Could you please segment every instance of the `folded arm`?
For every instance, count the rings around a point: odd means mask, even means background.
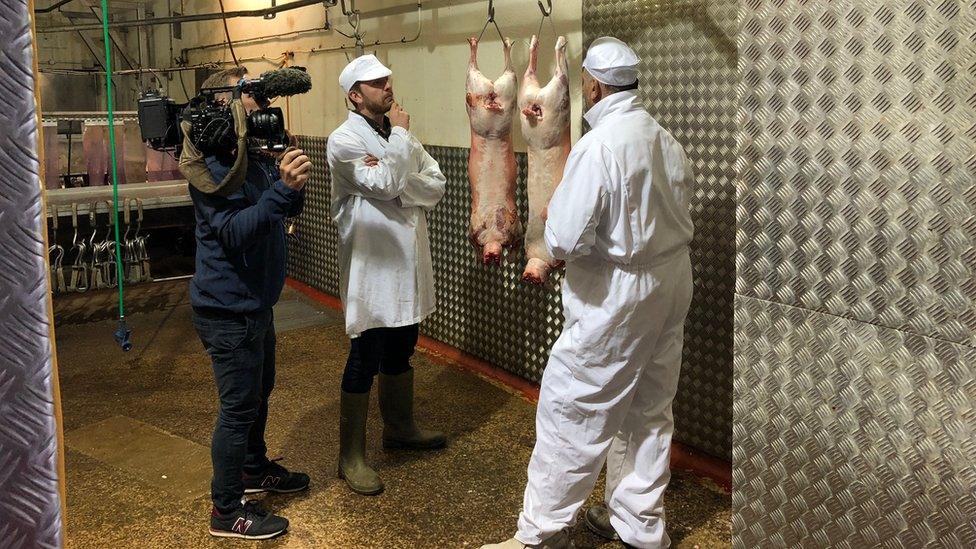
[[[411,146],[408,133],[401,128],[394,128],[390,138],[385,157],[374,163],[367,163],[366,158],[369,154],[364,144],[353,136],[340,135],[330,138],[328,149],[329,165],[333,175],[333,184],[341,184],[347,194],[380,200],[392,200],[401,195],[406,185],[411,166]]]
[[[411,141],[415,155],[418,159],[418,166],[416,172],[408,174],[406,186],[400,196],[400,202],[403,207],[421,207],[428,211],[432,210],[443,197],[446,190],[446,178],[441,171],[437,162],[431,157],[417,140],[411,136]]]

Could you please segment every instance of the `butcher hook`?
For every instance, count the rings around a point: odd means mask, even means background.
[[[504,42],[505,38],[496,21],[495,20],[495,11],[493,3],[493,0],[488,0],[488,18],[483,28],[483,29],[479,35],[478,40],[480,42],[484,34],[487,29],[489,24],[493,24],[502,42]]]
[[[551,16],[553,9],[552,4],[552,0],[546,0],[548,8],[544,5],[542,0],[538,0],[537,3],[542,15],[536,36],[541,39],[541,34],[544,23],[548,19],[552,28],[554,36],[558,36]]]
[[[355,6],[355,0],[350,0],[348,9],[347,9],[345,0],[341,0],[341,7],[342,13],[347,16],[349,24],[354,31],[351,35],[344,32],[337,28],[333,29],[338,33],[347,38],[355,40],[356,58],[365,54],[365,44],[363,38],[366,35],[360,31],[361,19],[360,11]]]

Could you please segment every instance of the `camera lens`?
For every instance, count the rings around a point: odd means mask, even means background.
[[[273,109],[264,109],[251,113],[248,119],[248,125],[249,135],[256,138],[266,139],[271,137],[284,130],[283,121],[280,117],[280,110],[277,114]]]
[[[287,146],[288,141],[285,133],[283,113],[280,108],[266,108],[251,113],[248,117],[248,133],[249,137],[267,142],[267,148],[274,150],[280,150]]]

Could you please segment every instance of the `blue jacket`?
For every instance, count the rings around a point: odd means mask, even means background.
[[[287,254],[284,219],[301,213],[304,203],[304,190],[296,191],[286,187],[280,179],[275,163],[267,158],[250,155],[244,183],[240,189],[227,197],[202,193],[190,184],[190,193],[196,216],[196,271],[190,287],[191,304],[196,308],[225,313],[250,313],[268,310],[277,302],[285,282]],[[222,180],[232,166],[209,156],[207,164],[215,180]]]

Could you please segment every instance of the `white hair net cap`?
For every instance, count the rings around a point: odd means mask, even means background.
[[[384,65],[374,55],[371,54],[358,57],[347,64],[340,74],[339,79],[339,84],[345,93],[349,93],[352,87],[358,82],[367,82],[392,75],[392,71]]]
[[[621,40],[611,37],[602,37],[593,41],[588,50],[582,66],[597,80],[605,84],[619,87],[633,85],[639,79],[637,70],[640,60],[634,50]]]

